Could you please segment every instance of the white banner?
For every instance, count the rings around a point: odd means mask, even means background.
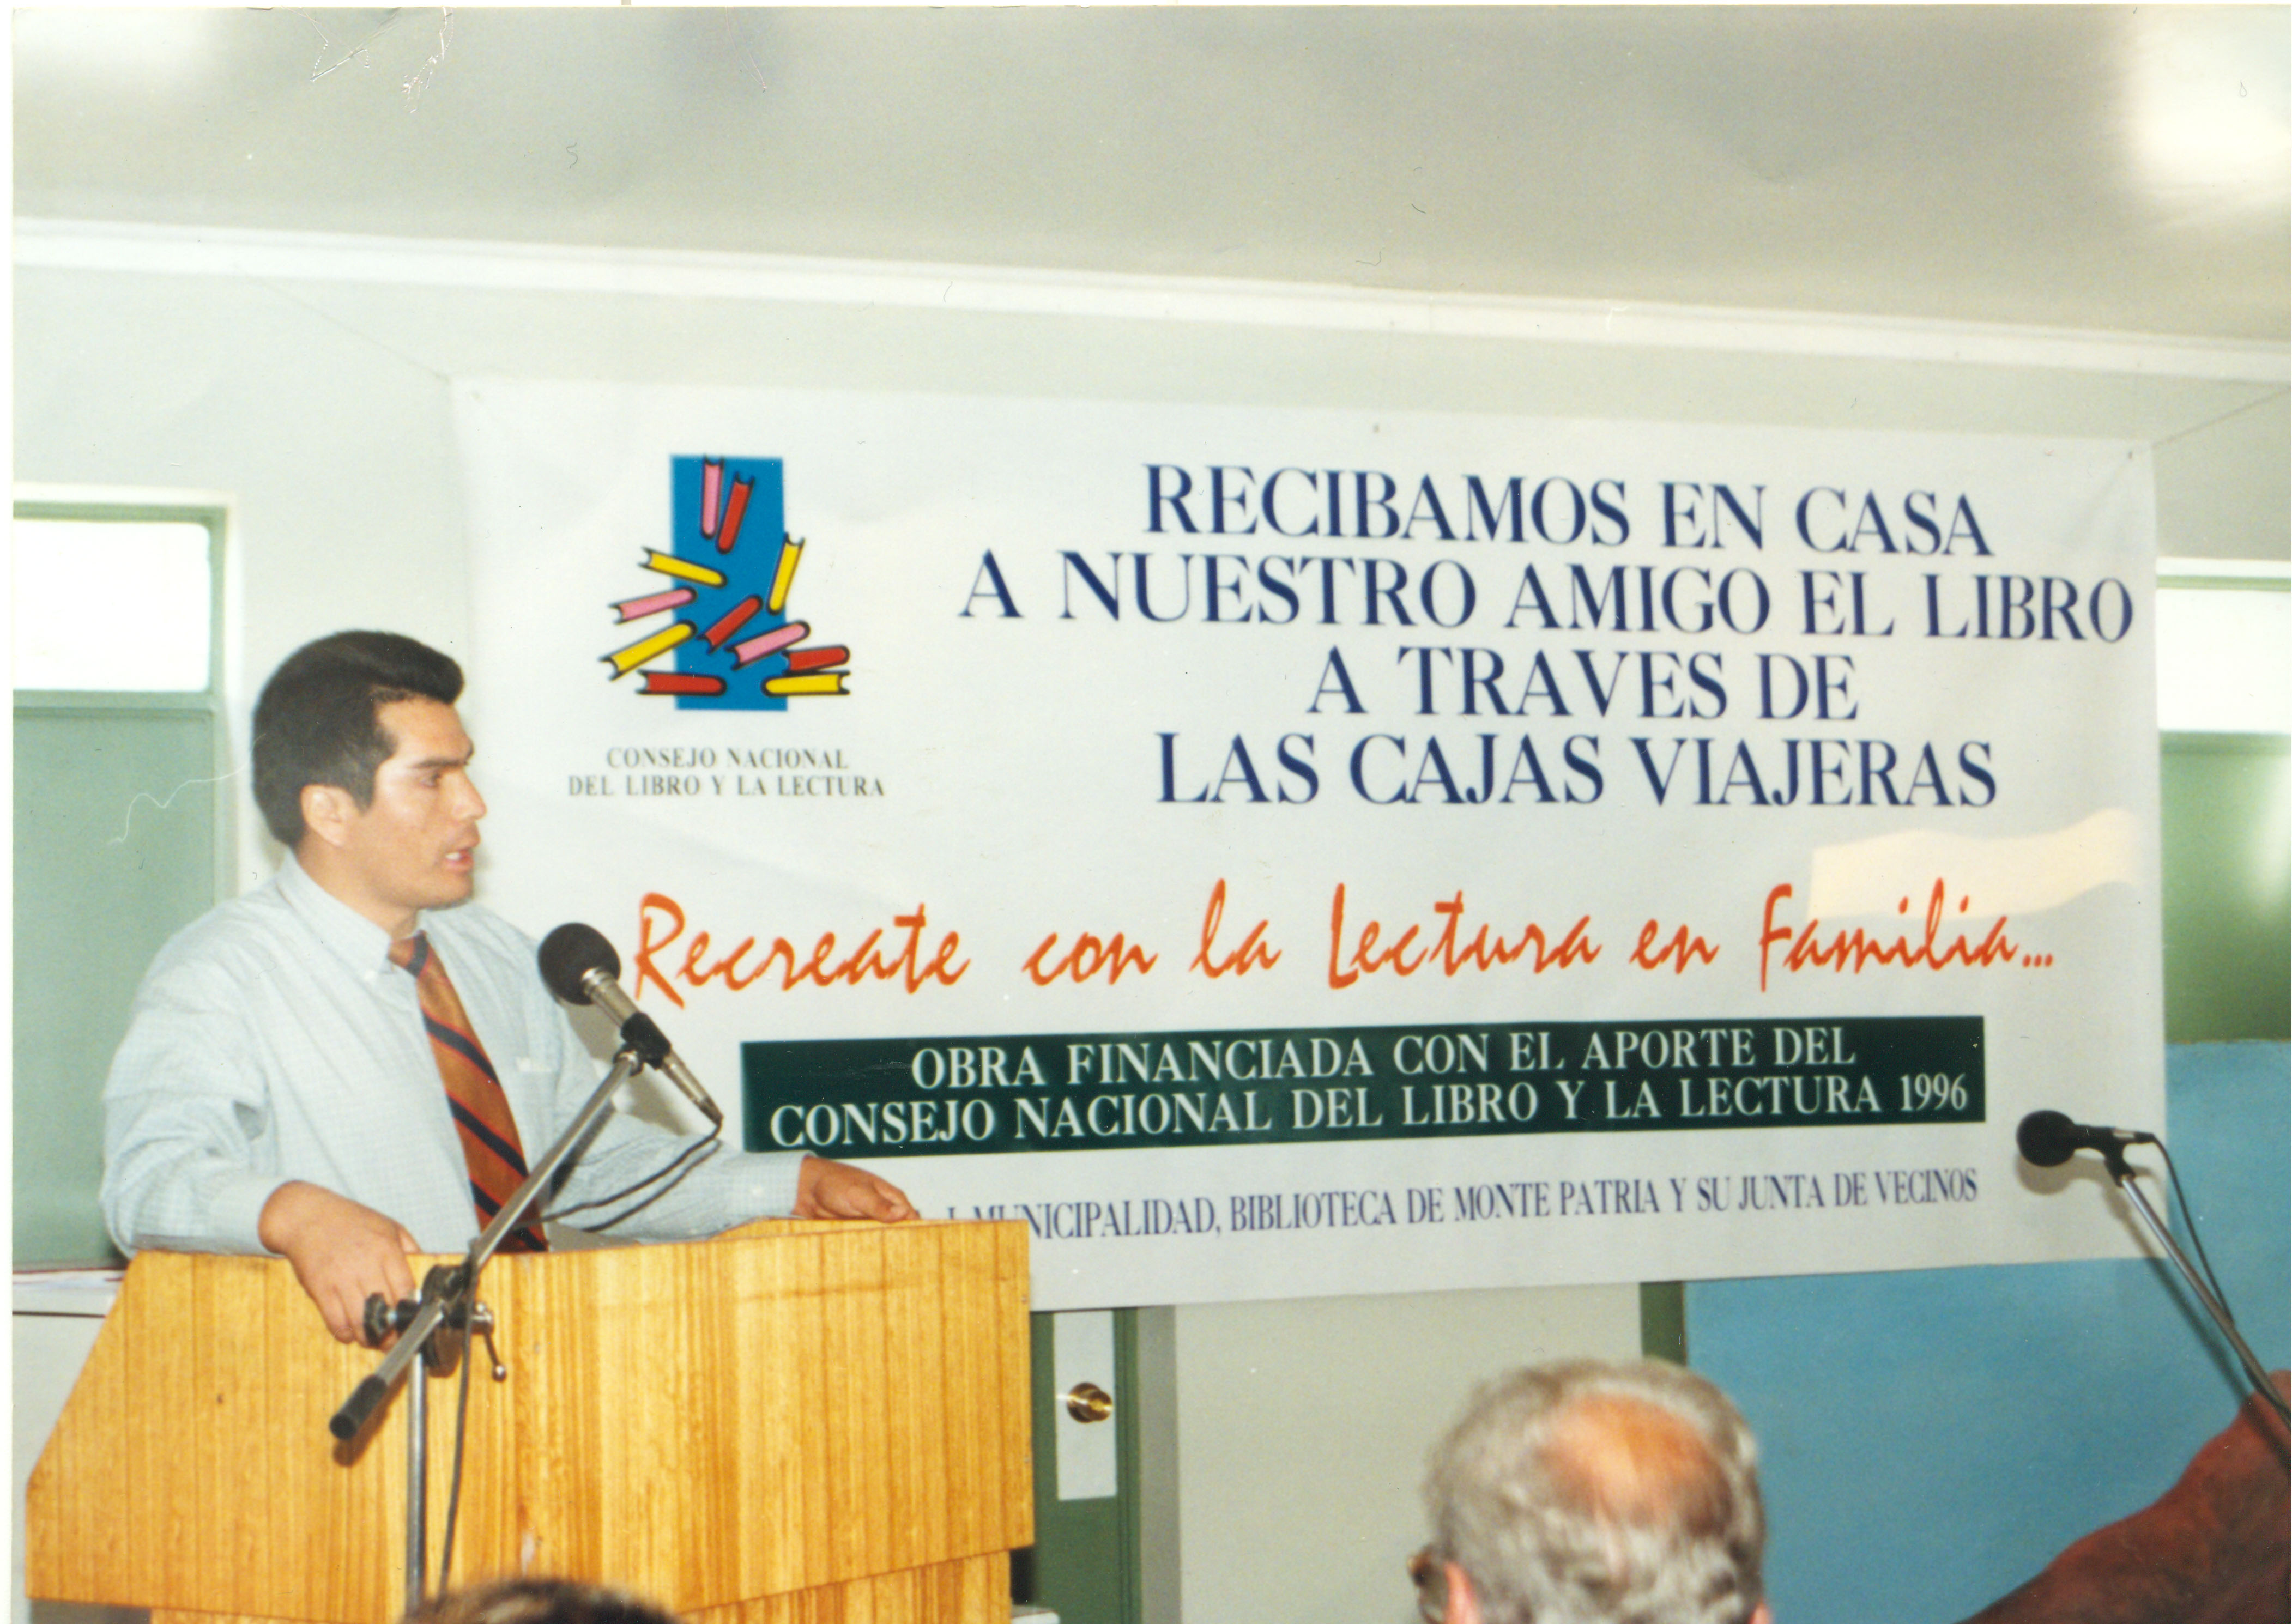
[[[2035,1107],[2143,1125],[2162,1122],[2150,480],[2145,452],[2117,444],[1169,406],[480,382],[460,386],[478,608],[468,714],[490,804],[480,896],[534,933],[579,918],[616,941],[628,985],[714,1089],[752,1146],[800,1146],[876,1166],[932,1215],[1022,1217],[1033,1227],[1037,1308],[1461,1287],[1834,1271],[2106,1255],[2127,1245],[2098,1203],[2046,1200],[2014,1155],[2013,1126]]]

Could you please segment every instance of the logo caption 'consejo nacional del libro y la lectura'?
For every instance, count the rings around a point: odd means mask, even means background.
[[[672,696],[679,709],[784,711],[790,697],[845,695],[851,649],[841,644],[808,644],[810,623],[788,617],[787,604],[807,543],[785,530],[782,465],[779,458],[672,457],[673,525],[670,551],[646,550],[641,565],[658,577],[660,589],[610,605],[619,625],[668,620],[636,640],[601,656],[615,680],[639,672],[643,695]],[[673,654],[674,669],[647,669]]]

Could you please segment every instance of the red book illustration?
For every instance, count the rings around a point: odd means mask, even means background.
[[[850,649],[846,646],[828,645],[811,647],[791,648],[785,652],[788,673],[792,674],[846,664],[850,658]]]
[[[715,695],[724,692],[727,685],[722,678],[701,673],[645,671],[642,693],[651,695]]]
[[[728,639],[763,606],[761,596],[752,595],[744,599],[706,629],[702,635],[712,649],[721,649]]]
[[[732,485],[721,531],[716,538],[719,553],[729,553],[736,543],[753,487],[753,479],[744,476],[737,476]]]

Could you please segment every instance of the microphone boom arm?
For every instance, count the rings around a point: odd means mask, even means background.
[[[413,1316],[376,1369],[359,1383],[327,1424],[334,1438],[346,1443],[360,1433],[418,1359],[426,1368],[432,1363],[440,1339],[479,1326],[484,1310],[475,1300],[480,1272],[505,1238],[537,1205],[567,1161],[580,1152],[614,1109],[614,1096],[641,1064],[633,1049],[624,1049],[584,1106],[492,1220],[472,1241],[462,1265],[432,1269]],[[405,1591],[410,1607],[427,1595],[427,1409],[422,1373],[407,1379],[408,1400]]]

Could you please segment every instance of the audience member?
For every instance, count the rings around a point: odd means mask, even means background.
[[[1432,1455],[1425,1491],[1434,1539],[1412,1565],[1425,1617],[1449,1624],[1768,1624],[1761,1573],[1764,1526],[1754,1440],[1734,1407],[1710,1382],[1675,1364],[1570,1360],[1516,1371],[1485,1386]]]
[[[681,1624],[674,1615],[647,1601],[613,1588],[561,1579],[521,1577],[492,1581],[432,1598],[409,1614],[407,1624]]]

